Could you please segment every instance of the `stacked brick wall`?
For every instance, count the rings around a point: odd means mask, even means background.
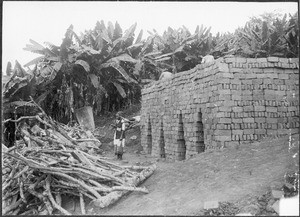
[[[282,136],[292,133],[297,133],[299,125],[299,59],[289,59],[273,57],[252,59],[232,57],[234,58],[221,58],[211,63],[201,64],[190,70],[176,74],[172,78],[151,83],[142,90],[142,99],[141,126],[142,146],[147,150],[147,136],[149,132],[148,127],[151,123],[152,148],[151,155],[159,156],[161,132],[163,132],[165,154],[166,158],[176,158],[180,152],[178,145],[178,131],[180,127],[179,120],[180,114],[183,127],[183,138],[185,142],[187,158],[199,152],[196,144],[199,143],[199,131],[197,123],[202,122],[203,128],[205,149],[212,149],[235,146],[256,141],[269,136]],[[203,120],[198,120],[200,116]]]

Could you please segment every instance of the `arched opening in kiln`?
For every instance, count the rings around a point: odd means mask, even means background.
[[[150,154],[151,156],[152,150],[152,131],[150,119],[150,115],[148,121],[147,136],[147,154]]]
[[[186,158],[186,148],[184,136],[183,122],[182,119],[182,114],[180,111],[179,118],[178,132],[177,145],[177,160],[185,160]]]
[[[200,112],[198,112],[196,124],[196,152],[199,153],[204,152],[205,150],[204,138],[204,134],[202,118],[202,113]]]
[[[163,121],[161,121],[160,137],[159,140],[159,152],[160,158],[165,158],[165,147],[164,134],[163,125]]]

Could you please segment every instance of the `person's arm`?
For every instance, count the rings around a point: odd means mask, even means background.
[[[122,124],[121,131],[122,132],[121,135],[120,139],[122,140],[123,138],[123,136],[125,132],[126,128],[124,120],[122,120]]]

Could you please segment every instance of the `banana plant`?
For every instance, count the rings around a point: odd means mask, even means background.
[[[193,68],[194,67],[201,62],[201,56],[204,56],[210,52],[212,43],[212,36],[210,32],[210,28],[204,28],[201,24],[201,28],[197,27],[194,34],[193,34],[184,26],[176,30],[175,30],[170,27],[160,37],[156,32],[156,45],[162,53],[162,55],[159,55],[154,58],[155,61],[161,63],[157,65],[162,65],[165,67],[164,70],[171,71],[175,73]],[[154,33],[149,32],[150,34],[154,35]]]

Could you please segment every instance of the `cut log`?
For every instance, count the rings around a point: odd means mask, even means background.
[[[81,211],[82,215],[85,215],[86,214],[85,205],[84,199],[82,193],[80,193],[80,203]]]
[[[114,191],[105,196],[93,201],[93,204],[98,207],[103,208],[108,206],[112,204],[118,200],[124,195],[128,193],[128,191]],[[151,166],[144,170],[136,177],[131,180],[131,183],[133,186],[137,186],[147,179],[148,177],[152,175],[156,168],[156,164],[151,165]]]

